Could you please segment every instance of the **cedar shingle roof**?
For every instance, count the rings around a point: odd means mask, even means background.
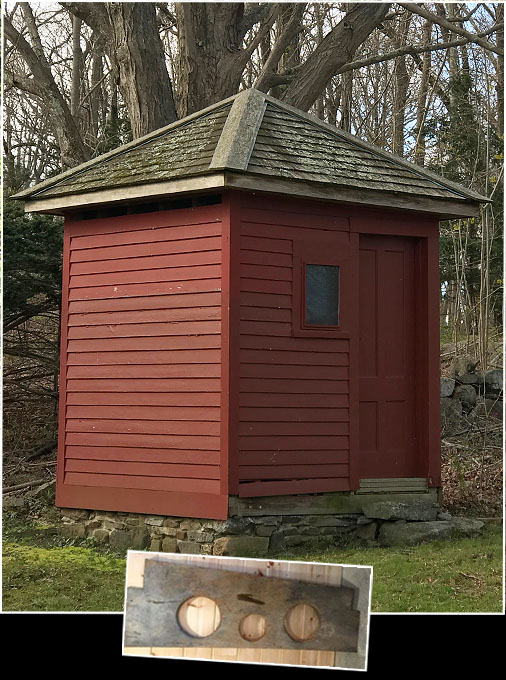
[[[99,190],[153,183],[229,170],[246,174],[314,183],[321,185],[359,189],[439,199],[453,199],[459,202],[484,202],[489,200],[475,192],[403,159],[380,149],[252,88],[246,91],[65,172],[17,194],[16,198],[42,199]]]
[[[187,124],[183,124],[152,139],[103,160],[80,172],[78,167],[73,170],[77,172],[62,182],[56,182],[45,190],[39,196],[54,196],[110,188],[136,185],[148,182],[163,181],[206,173],[232,104],[228,104]]]

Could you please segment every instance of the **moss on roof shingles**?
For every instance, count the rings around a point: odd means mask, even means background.
[[[381,157],[327,131],[293,116],[269,102],[262,121],[248,167],[248,172],[265,175],[309,181],[321,182],[358,188],[417,194],[439,198],[455,198],[455,192],[451,190]]]
[[[207,171],[231,106],[229,105],[164,134],[139,146],[107,159],[42,192],[44,197],[73,194],[102,189],[129,186],[173,179],[200,174]]]

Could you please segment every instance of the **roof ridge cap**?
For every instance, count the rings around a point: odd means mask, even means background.
[[[175,121],[163,127],[153,131],[143,136],[109,151],[81,164],[40,182],[33,186],[11,196],[11,198],[18,199],[30,197],[36,195],[42,191],[54,186],[65,180],[70,178],[106,160],[110,159],[163,135],[170,131],[208,114],[235,100],[241,96],[244,90],[232,96]]]
[[[265,95],[266,102],[270,103],[279,108],[293,114],[314,125],[334,134],[344,140],[354,144],[391,162],[396,163],[416,174],[435,182],[448,189],[460,194],[466,198],[473,199],[480,202],[491,202],[491,200],[475,191],[445,178],[430,170],[409,161],[397,155],[384,150],[373,144],[364,141],[350,133],[345,132],[332,125],[269,95]]]
[[[246,171],[255,143],[258,131],[261,124],[266,107],[265,94],[254,88],[250,88],[241,92],[232,105],[215,148],[213,156],[209,165],[209,169],[230,169]]]

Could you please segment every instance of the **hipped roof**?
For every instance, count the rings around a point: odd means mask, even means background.
[[[301,195],[353,203],[388,206],[439,213],[443,216],[475,214],[479,203],[490,201],[486,197],[381,149],[257,90],[251,88],[225,100],[16,194],[15,198],[26,199],[26,210],[57,212],[79,205],[114,202],[151,196],[229,186]]]

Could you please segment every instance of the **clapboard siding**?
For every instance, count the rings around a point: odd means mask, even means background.
[[[303,215],[260,208],[252,200],[245,198],[242,203],[240,233],[240,321],[238,437],[239,445],[239,495],[255,496],[349,490],[350,413],[349,409],[349,338],[293,337],[294,240],[310,236],[313,240],[330,229],[348,229],[347,220],[341,220],[319,213]]]
[[[169,336],[173,335],[180,336],[185,336],[193,334],[220,334],[221,325],[219,321],[192,321],[188,322],[180,321],[176,321],[172,323],[152,323],[154,322],[132,324],[120,323],[113,325],[70,327],[68,329],[68,339],[105,338]]]
[[[130,350],[134,351],[151,350],[157,351],[164,350],[174,350],[219,348],[221,344],[221,340],[220,335],[215,335],[190,336],[174,337],[143,337],[123,338],[117,339],[113,345],[107,339],[71,340],[68,343],[68,351],[79,353],[94,351],[104,352],[117,351],[126,351]]]
[[[219,407],[197,407],[193,406],[185,407],[178,406],[170,407],[161,407],[140,405],[132,406],[120,406],[109,405],[107,409],[107,416],[114,419],[139,420],[167,421],[174,420],[179,421],[183,420],[198,421],[212,421],[216,422],[219,418]],[[102,406],[92,406],[81,405],[77,406],[67,406],[67,418],[94,419],[102,417],[104,412]]]
[[[127,475],[176,478],[219,479],[219,470],[214,465],[202,465],[198,464],[190,465],[153,462],[122,462],[121,471]],[[116,474],[118,467],[118,461],[106,461],[75,459],[67,459],[66,464],[66,472],[78,472],[108,474]]]
[[[129,461],[138,462],[177,463],[189,465],[209,465],[216,467],[219,463],[219,451],[213,451],[172,449],[174,450],[128,447],[96,447],[68,446],[66,460],[75,459],[90,461],[94,460],[103,461],[118,461],[122,462]]]
[[[70,279],[70,288],[91,287],[106,285],[111,285],[116,286],[124,284],[141,283],[151,283],[181,281],[186,281],[197,279],[215,278],[220,276],[221,270],[221,266],[214,264],[206,264],[204,265],[166,268],[162,266],[143,270],[121,271],[107,273],[72,275]],[[144,266],[148,266],[148,262],[143,262]]]
[[[171,364],[204,364],[208,363],[215,364],[220,362],[220,349],[210,350],[192,349],[190,350],[164,351],[133,351],[129,352],[115,351],[111,351],[106,353],[100,352],[85,352],[77,353],[73,352],[71,357],[69,357],[69,365],[96,365],[119,364],[123,365],[132,364],[136,365],[143,364],[162,364],[166,365]]]
[[[110,300],[122,298],[133,298],[148,295],[153,298],[156,296],[166,294],[175,295],[196,292],[221,291],[221,280],[218,278],[214,279],[192,280],[172,282],[153,282],[133,284],[125,284],[93,287],[84,287],[74,288],[69,291],[69,300],[91,300],[106,299]]]
[[[125,490],[134,489],[172,491],[192,492],[218,494],[219,490],[219,480],[167,477],[103,474],[67,472],[65,476],[67,485],[102,487],[118,487]]]
[[[165,392],[161,393],[125,392],[72,392],[67,395],[67,405],[109,405],[113,406],[124,405],[134,405],[142,411],[144,406],[152,407],[169,406],[176,407],[191,406],[200,407],[215,406],[219,407],[221,401],[219,393],[195,392]]]
[[[179,240],[169,240],[168,236],[171,230],[163,230],[167,235],[167,240],[154,241],[150,239],[148,243],[141,243],[137,240],[134,244],[74,250],[71,255],[71,266],[78,262],[107,261],[115,262],[121,259],[151,257],[158,255],[171,255],[183,253],[192,253],[196,249],[201,252],[221,249],[221,239],[217,236],[199,239],[184,237]]]
[[[76,314],[69,314],[68,323],[69,326],[88,326],[121,325],[129,323],[140,323],[201,321],[211,319],[220,319],[221,315],[221,307],[202,307],[204,308],[164,309],[138,309],[134,311],[115,311],[94,313]],[[139,304],[142,305],[142,298]]]
[[[192,393],[197,392],[212,392],[219,393],[220,389],[220,380],[216,379],[175,379],[165,380],[159,378],[155,379],[123,379],[67,380],[67,389],[69,393],[78,392],[131,392],[135,393],[142,392],[152,392],[165,394],[170,393],[188,392]]]
[[[187,210],[67,223],[68,251],[67,256],[68,294],[64,315],[62,392],[65,429],[60,481],[66,489],[74,487],[86,494],[86,489],[120,489],[186,493],[191,494],[219,494],[221,477],[220,438],[222,354],[221,319],[222,205]]]
[[[146,310],[161,310],[185,308],[195,308],[213,307],[221,304],[221,297],[219,293],[211,292],[209,293],[202,293],[171,295],[134,296],[116,299],[112,299],[73,301],[69,302],[69,313],[73,314],[101,312],[107,312],[128,311],[139,308],[139,306]]]

